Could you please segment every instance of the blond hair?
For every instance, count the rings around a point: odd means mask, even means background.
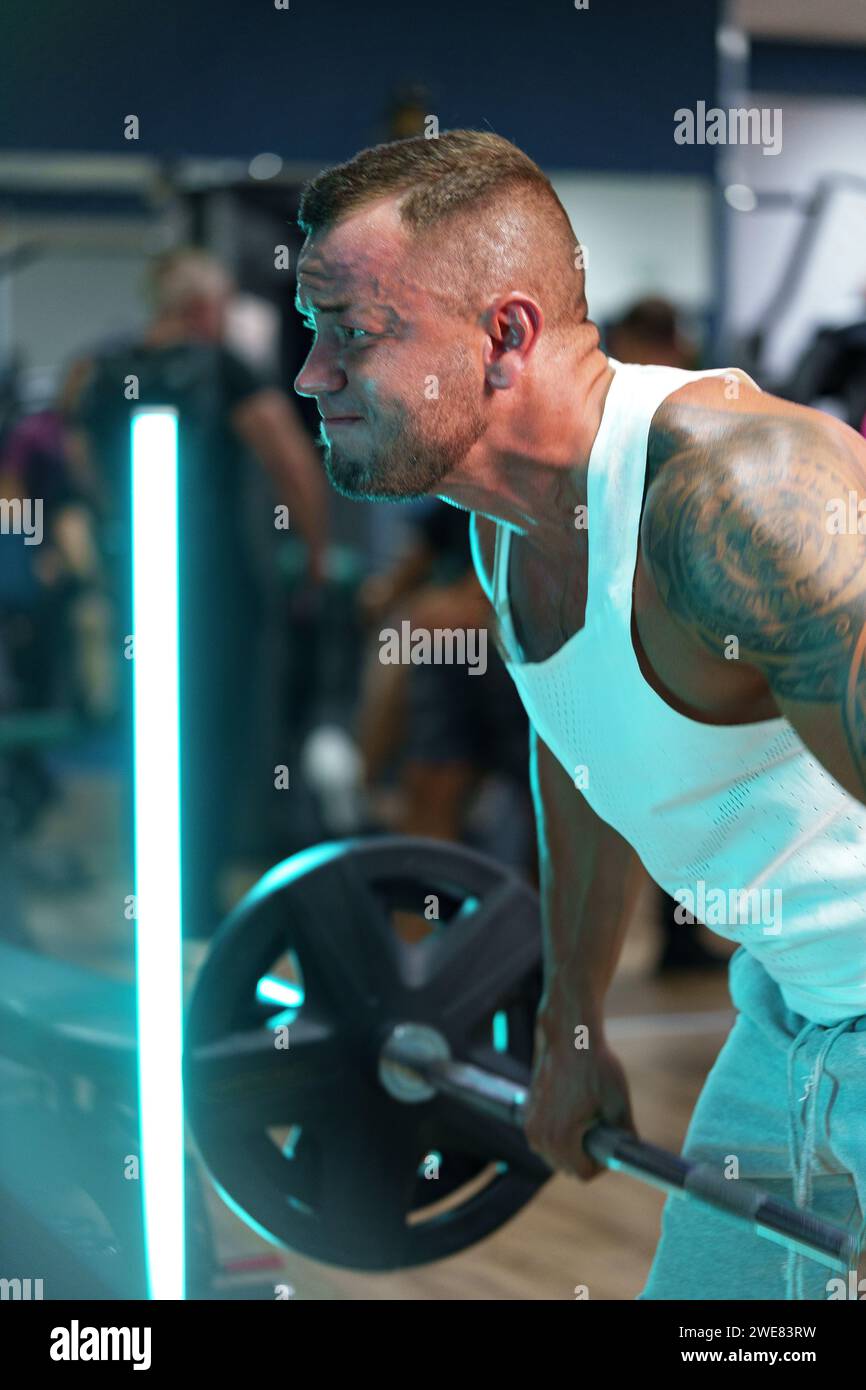
[[[220,299],[231,292],[233,284],[230,274],[220,261],[210,253],[197,247],[179,247],[158,257],[148,267],[147,296],[154,309],[161,314],[181,312],[192,304],[205,300]]]

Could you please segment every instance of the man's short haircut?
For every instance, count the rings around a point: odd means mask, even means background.
[[[437,283],[448,287],[455,311],[475,313],[490,295],[511,290],[524,291],[539,300],[548,330],[573,329],[586,319],[583,261],[571,223],[549,179],[528,155],[503,137],[484,131],[457,129],[429,138],[417,136],[365,148],[348,161],[324,170],[303,189],[297,222],[307,236],[315,235],[374,202],[397,194],[401,223],[424,244],[425,255],[433,259]]]

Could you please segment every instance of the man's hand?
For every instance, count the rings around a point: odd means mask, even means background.
[[[531,1148],[558,1169],[588,1181],[605,1170],[583,1149],[583,1138],[588,1128],[598,1121],[634,1131],[628,1083],[620,1062],[601,1038],[594,1041],[591,1035],[587,1049],[575,1049],[573,1033],[558,1030],[556,1041],[550,1042],[543,1020],[537,1023],[532,1084],[524,1118],[524,1131]]]
[[[639,887],[646,874],[632,847],[594,812],[569,775],[533,728],[530,734],[530,772],[538,835],[544,958],[544,995],[536,1018],[534,1068],[525,1121],[528,1143],[557,1167],[587,1180],[603,1170],[581,1147],[585,1131],[597,1120],[634,1130],[628,1087],[621,1065],[605,1044],[603,1002],[615,971]]]

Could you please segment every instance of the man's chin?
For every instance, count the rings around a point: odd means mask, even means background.
[[[326,474],[331,485],[342,495],[359,500],[364,500],[367,496],[366,490],[370,481],[368,469],[359,462],[335,456],[332,448],[327,448],[324,455],[324,462]]]
[[[324,458],[325,470],[330,483],[337,492],[351,500],[371,502],[401,502],[416,501],[428,495],[428,491],[420,491],[407,485],[407,480],[393,477],[381,470],[372,470],[362,463],[336,457],[332,449],[327,449]]]

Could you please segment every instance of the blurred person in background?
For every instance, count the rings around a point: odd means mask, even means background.
[[[647,296],[634,301],[624,312],[620,318],[607,326],[606,339],[607,348],[613,359],[626,363],[677,367],[690,370],[696,368],[698,355],[694,346],[682,331],[677,310],[671,302],[660,296]]]
[[[391,571],[369,578],[359,591],[359,607],[370,630],[370,650],[363,677],[358,727],[366,786],[372,792],[393,759],[399,759],[399,792],[395,828],[402,832],[461,842],[471,837],[471,812],[478,793],[495,777],[513,793],[495,830],[495,844],[484,846],[500,858],[536,873],[528,761],[528,725],[525,712],[493,641],[487,642],[485,673],[470,675],[465,665],[384,663],[380,659],[380,628],[395,628],[408,619],[412,630],[482,629],[489,637],[493,635],[492,612],[472,566],[466,512],[437,500],[420,506],[410,522],[413,540]]]
[[[0,445],[0,496],[11,520],[20,516],[20,525],[4,525],[0,541],[0,656],[5,674],[0,695],[0,710],[6,714],[63,713],[87,722],[109,719],[115,707],[116,685],[109,647],[110,614],[96,542],[92,514],[76,473],[70,445],[70,410],[80,375],[72,369],[63,380],[56,403],[45,409],[9,420]],[[15,836],[31,831],[51,801],[57,786],[39,741],[27,739],[6,748],[0,769],[0,793],[8,828]]]
[[[801,357],[789,381],[779,386],[779,394],[800,404],[822,406],[832,401],[836,404],[833,413],[863,434],[866,421],[866,318],[842,327],[822,328],[816,333]]]
[[[43,708],[51,704],[71,705],[81,717],[98,719],[111,713],[113,688],[107,653],[108,616],[86,480],[79,476],[73,443],[71,415],[82,377],[77,363],[65,374],[54,405],[19,418],[8,431],[0,448],[0,496],[41,505],[42,537],[37,545],[26,544],[23,536],[4,535],[4,560],[0,567],[0,595],[7,618],[17,609],[21,622],[16,626],[22,641],[21,661],[26,664],[27,676],[13,658],[13,668],[19,670],[20,704],[27,709]]]
[[[197,248],[179,248],[155,260],[147,286],[154,314],[139,340],[115,347],[91,360],[78,408],[77,464],[88,477],[100,518],[118,616],[117,650],[120,661],[124,636],[132,631],[130,581],[130,416],[135,407],[162,404],[176,407],[179,417],[179,486],[181,614],[184,913],[188,936],[209,936],[224,910],[219,878],[230,863],[243,828],[243,811],[255,802],[256,788],[250,783],[259,669],[256,664],[258,618],[262,605],[254,547],[244,529],[243,505],[252,459],[270,475],[274,503],[288,506],[291,534],[305,543],[307,581],[314,592],[324,580],[327,498],[318,455],[290,399],[277,383],[252,368],[225,345],[227,313],[235,288],[230,275],[216,258]],[[131,728],[131,682],[125,682],[127,728]],[[126,399],[131,378],[137,382],[136,400]]]

